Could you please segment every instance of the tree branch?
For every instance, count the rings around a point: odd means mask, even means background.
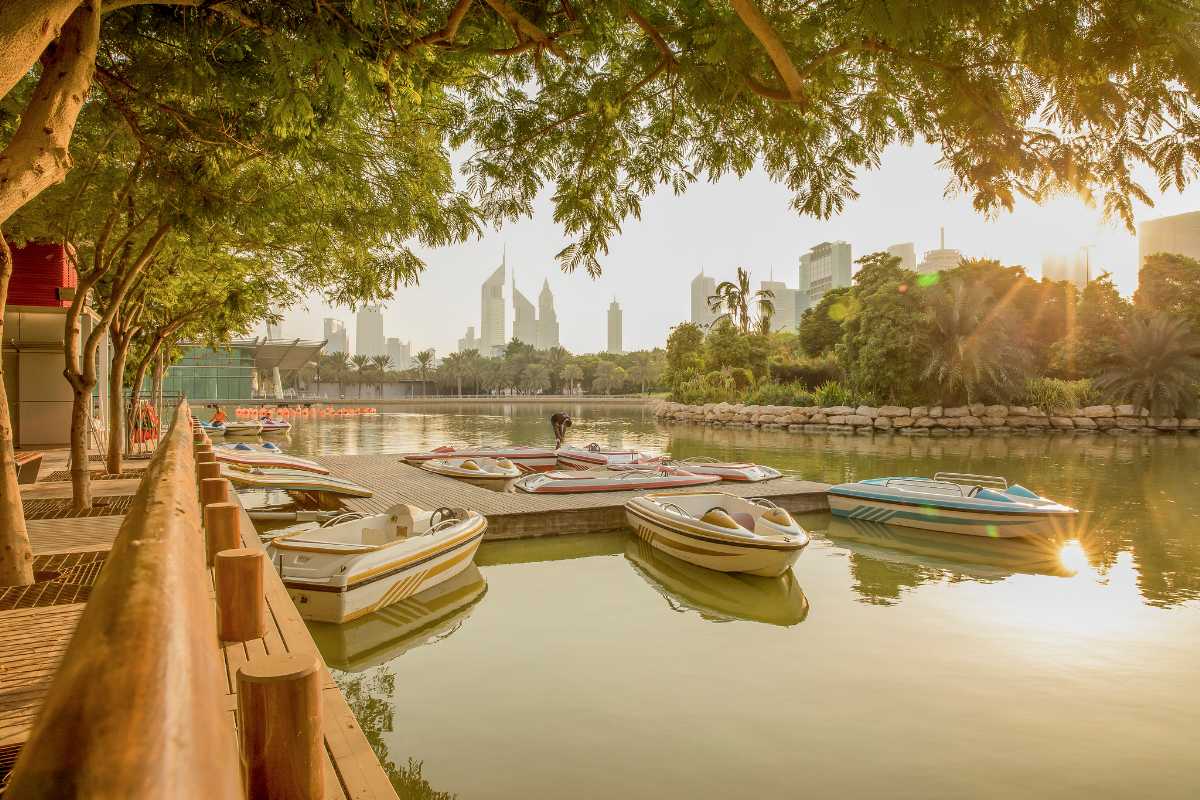
[[[671,67],[679,65],[677,58],[659,31],[643,16],[627,3],[621,3],[627,15],[654,43]]]
[[[556,43],[555,39],[564,34],[548,35],[537,26],[510,6],[503,0],[484,0],[488,5],[506,22],[514,29],[522,43],[526,39],[535,41],[540,47],[550,51],[564,61],[572,60],[570,56]]]
[[[410,47],[422,45],[429,45],[453,41],[457,35],[459,27],[469,11],[473,0],[458,0],[447,19],[446,25],[440,29],[415,40]]]
[[[793,102],[801,102],[805,99],[803,78],[792,61],[783,42],[771,24],[762,14],[752,0],[730,0],[735,12],[750,32],[757,39],[776,69],[786,88],[786,98]]]

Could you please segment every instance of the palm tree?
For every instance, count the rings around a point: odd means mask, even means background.
[[[565,349],[561,347],[555,347],[548,350],[544,355],[543,362],[547,369],[550,379],[550,385],[553,387],[561,386],[563,370],[569,362],[571,357],[569,352]]]
[[[774,291],[766,289],[759,289],[754,295],[756,305],[758,309],[758,314],[755,324],[758,333],[768,336],[771,332],[771,323],[775,312]]]
[[[350,365],[350,357],[345,353],[340,351],[336,351],[323,356],[322,361],[326,364],[326,369],[334,375],[339,383],[339,389],[341,383],[344,379]]]
[[[596,374],[593,380],[593,391],[602,392],[610,395],[614,389],[619,391],[624,385],[628,378],[627,372],[615,362],[609,361],[602,361],[597,365]]]
[[[1200,383],[1200,341],[1186,320],[1163,313],[1133,318],[1127,322],[1121,336],[1121,344],[1112,367],[1095,380],[1095,388],[1113,399],[1146,409],[1156,416],[1167,416],[1179,413],[1190,413],[1197,405],[1197,387]]]
[[[579,364],[573,363],[568,363],[563,369],[561,375],[563,381],[567,383],[568,393],[574,393],[579,383],[582,379],[584,375],[582,368]]]
[[[422,388],[423,394],[428,392],[425,384],[428,372],[434,360],[435,356],[433,349],[426,349],[417,353],[415,357],[417,364],[418,373],[422,382]]]
[[[764,289],[752,292],[749,273],[745,268],[737,267],[735,282],[725,281],[716,286],[715,294],[707,298],[710,309],[714,312],[723,312],[718,319],[727,318],[744,333],[749,333],[751,326],[750,304],[753,302],[759,309],[759,326],[765,325],[769,333],[770,318],[774,315],[774,292]]]
[[[443,376],[455,380],[457,391],[457,396],[462,397],[462,382],[465,372],[466,362],[465,353],[461,352],[457,352],[447,355],[438,369],[439,377]]]
[[[480,394],[480,385],[484,366],[484,362],[481,356],[477,350],[471,349],[460,354],[461,356],[461,369],[463,377],[473,381],[475,394]]]
[[[378,371],[378,396],[382,399],[383,389],[383,381],[387,369],[392,366],[391,356],[384,354],[374,356],[370,359],[372,367]]]
[[[350,360],[354,367],[357,373],[358,383],[358,390],[357,395],[361,398],[361,386],[364,381],[365,373],[369,368],[370,362],[370,357],[364,354],[356,354]]]
[[[536,393],[547,390],[552,384],[549,371],[544,364],[537,363],[533,363],[526,366],[523,370],[521,380],[522,384],[522,388],[531,393]]]
[[[962,398],[969,404],[981,399],[999,400],[1007,398],[1025,375],[1029,360],[1029,353],[1014,342],[1008,318],[1001,312],[995,312],[991,291],[984,285],[956,281],[931,295],[928,306],[927,361],[922,377],[946,391],[945,399]]]

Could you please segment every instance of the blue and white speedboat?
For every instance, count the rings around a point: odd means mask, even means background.
[[[938,472],[933,478],[911,477],[878,478],[834,486],[829,491],[829,504],[835,516],[937,531],[993,538],[1054,538],[1066,533],[1078,510],[1044,498],[1017,484],[1010,485],[1005,478],[961,473]]]

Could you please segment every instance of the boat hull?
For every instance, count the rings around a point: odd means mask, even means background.
[[[962,510],[927,504],[906,503],[875,498],[839,495],[832,492],[827,495],[831,511],[834,516],[940,532],[991,538],[1055,538],[1065,532],[1073,515],[1050,513],[1000,513],[981,510]]]
[[[428,552],[409,557],[403,563],[392,566],[385,563],[365,572],[360,580],[350,579],[345,586],[317,585],[283,576],[283,583],[302,617],[307,620],[336,623],[349,622],[404,600],[453,578],[471,565],[486,530],[486,521],[460,541],[457,537]]]
[[[732,572],[769,577],[778,577],[789,571],[803,552],[804,547],[780,547],[752,541],[734,542],[719,540],[706,532],[682,522],[668,519],[660,516],[647,507],[632,503],[626,505],[626,518],[636,536],[662,552],[692,564],[721,572]]]
[[[506,450],[502,449],[491,450],[466,448],[459,450],[449,449],[445,450],[403,454],[400,459],[413,466],[420,466],[424,463],[432,460],[452,458],[504,458],[518,465],[533,468],[551,468],[557,466],[557,457],[553,450],[543,450],[534,448]]]
[[[515,483],[515,487],[524,492],[534,494],[563,494],[626,491],[650,491],[694,487],[718,482],[718,477],[689,474],[685,475],[649,475],[622,479],[604,471],[597,470],[584,476],[579,473],[562,473],[566,475],[581,477],[561,477],[557,472],[547,472],[524,477]]]

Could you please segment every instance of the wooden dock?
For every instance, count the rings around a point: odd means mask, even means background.
[[[540,495],[517,492],[500,492],[474,486],[403,463],[397,455],[353,455],[349,456],[328,456],[317,459],[336,475],[355,482],[374,491],[372,498],[347,498],[343,502],[350,509],[376,514],[397,503],[408,503],[431,509],[443,506],[458,506],[480,511],[488,518],[489,527],[484,539],[495,540],[550,535],[611,531],[625,526],[624,502],[645,492],[628,491],[554,495]],[[799,513],[828,510],[827,484],[787,478],[757,483],[720,483],[684,491],[720,491],[745,497],[765,497],[789,511]]]

